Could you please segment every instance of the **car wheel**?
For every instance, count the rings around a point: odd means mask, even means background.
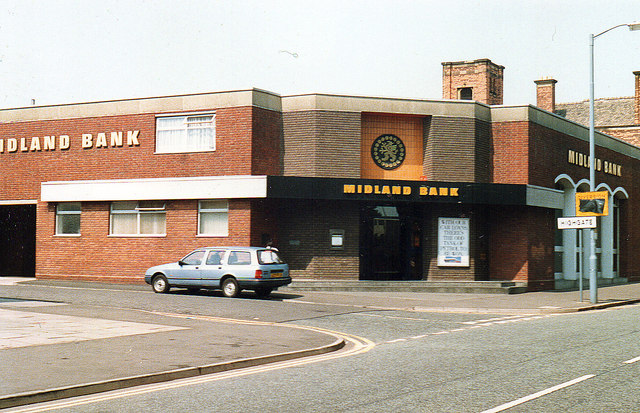
[[[163,275],[158,275],[153,278],[152,283],[152,287],[154,292],[159,293],[165,293],[169,292],[170,288],[170,286],[165,276]]]
[[[255,290],[256,295],[261,298],[266,298],[271,294],[272,290],[272,288],[264,287],[266,288],[259,288]]]
[[[235,297],[239,294],[240,290],[240,289],[237,282],[234,278],[229,277],[224,280],[221,285],[224,296],[231,298]]]

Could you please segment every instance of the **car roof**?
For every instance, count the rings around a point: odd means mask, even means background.
[[[272,248],[266,247],[261,247],[233,246],[212,246],[210,247],[203,247],[199,249],[208,249],[206,250],[213,249],[223,249],[227,250],[231,249],[246,250],[267,250]]]

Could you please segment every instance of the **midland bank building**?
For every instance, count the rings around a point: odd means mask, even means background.
[[[143,284],[146,267],[177,260],[198,246],[275,244],[289,263],[293,280],[373,280],[474,281],[497,280],[525,282],[530,290],[569,288],[575,286],[590,253],[578,230],[556,230],[556,218],[575,215],[575,193],[588,190],[588,128],[533,106],[502,106],[503,67],[484,60],[443,63],[443,100],[398,99],[318,94],[283,96],[257,89],[226,92],[0,110],[0,275]],[[640,149],[608,135],[596,134],[596,189],[609,192],[610,215],[598,219],[597,255],[599,284],[640,281],[640,270],[632,265],[633,254],[640,249],[640,220],[636,204],[640,198]]]

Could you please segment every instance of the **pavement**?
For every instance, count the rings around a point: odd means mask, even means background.
[[[235,320],[195,315],[184,315],[135,310],[0,297],[0,378],[0,409],[34,403],[219,372],[338,351],[349,344],[342,336],[291,325],[250,320]],[[360,308],[500,314],[523,314],[562,313],[595,310],[640,302],[640,283],[598,288],[598,304],[589,303],[589,290],[584,291],[582,301],[578,291],[559,291],[533,292],[513,295],[394,292],[310,292],[291,294],[285,287],[277,292],[284,301],[349,306]],[[18,283],[59,285],[68,282],[0,277],[0,286]],[[70,283],[76,286],[89,285],[93,288],[101,288],[97,283]],[[126,286],[135,289],[148,289],[148,286]]]

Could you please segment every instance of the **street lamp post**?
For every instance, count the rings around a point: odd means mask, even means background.
[[[594,39],[616,28],[626,26],[631,30],[640,30],[640,22],[627,24],[619,24],[595,35],[590,34],[590,98],[589,113],[590,117],[589,130],[589,175],[590,191],[596,191],[595,172],[595,132],[594,109]],[[594,304],[597,303],[597,276],[596,271],[597,259],[596,254],[595,229],[591,228],[589,231],[590,251],[589,260],[589,274],[590,302]]]

